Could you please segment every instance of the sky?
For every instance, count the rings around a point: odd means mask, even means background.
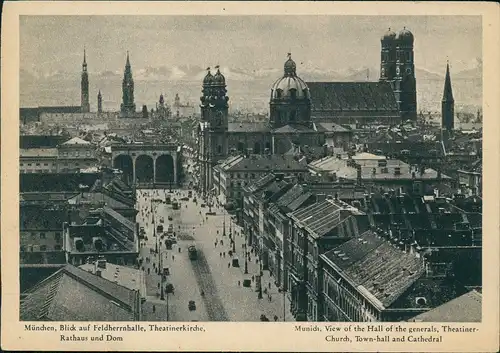
[[[290,51],[300,70],[300,65],[327,70],[341,70],[380,65],[380,37],[389,27],[396,31],[406,28],[412,31],[415,37],[415,65],[431,72],[443,73],[448,58],[455,72],[475,67],[482,57],[482,33],[481,18],[477,16],[284,16],[22,16],[20,20],[20,69],[39,75],[45,75],[54,72],[80,72],[84,46],[86,48],[89,71],[97,73],[105,71],[122,72],[128,49],[133,69],[149,67],[191,65],[205,67],[218,65],[237,68],[246,71],[281,67]]]

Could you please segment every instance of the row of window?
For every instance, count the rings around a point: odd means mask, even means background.
[[[52,173],[56,173],[57,171],[57,169],[53,169],[49,170],[48,169],[42,170],[24,169],[20,169],[20,173],[47,173],[51,172]]]
[[[57,251],[61,251],[62,249],[61,245],[55,245],[53,249],[49,249],[49,247],[45,245],[40,245],[38,251],[52,251],[50,250]],[[20,252],[34,252],[34,246],[32,245],[28,245],[30,246],[20,246]]]
[[[20,163],[20,167],[25,167],[23,166],[32,167],[33,165],[33,163]],[[43,166],[48,167],[53,167],[53,164],[44,163]],[[82,163],[82,165],[89,166],[90,166],[93,164],[89,162],[85,162],[87,163]],[[41,163],[35,163],[36,168],[37,167],[41,167],[42,166]],[[75,166],[79,166],[80,165],[79,162],[74,162]],[[70,164],[66,162],[62,164],[64,165],[62,166],[67,166]]]
[[[67,151],[63,151],[65,152],[62,152],[62,156],[66,157],[74,155],[74,156],[79,157],[80,155],[80,152],[78,151],[74,151],[74,153],[68,153]],[[84,156],[90,157],[92,156],[92,152],[90,151],[86,151],[86,153],[82,153],[81,155]]]
[[[33,237],[37,237],[37,233],[38,235],[41,240],[42,239],[46,239],[46,234],[45,232],[35,233],[37,232],[30,232],[30,236]],[[60,240],[61,242],[61,233],[59,232],[55,232],[54,235],[54,239],[59,242]]]

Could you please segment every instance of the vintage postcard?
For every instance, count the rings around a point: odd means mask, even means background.
[[[26,2],[6,2],[2,22],[2,220],[2,349],[11,350],[317,351],[364,351],[491,352],[498,351],[499,199],[499,5],[491,3],[463,3],[167,2]]]

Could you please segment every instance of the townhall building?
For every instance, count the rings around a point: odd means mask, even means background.
[[[200,190],[205,193],[214,189],[213,171],[218,162],[235,153],[274,154],[284,154],[297,145],[323,146],[332,139],[325,138],[344,128],[339,124],[372,124],[376,123],[395,124],[407,119],[416,120],[416,83],[414,69],[413,34],[405,28],[397,34],[390,30],[381,37],[381,74],[379,82],[313,82],[307,83],[297,75],[296,64],[290,56],[285,63],[283,76],[277,79],[271,88],[269,121],[260,123],[252,123],[242,122],[228,123],[228,99],[225,78],[218,68],[214,76],[209,70],[203,81],[201,104],[201,118],[197,127],[198,149],[198,162],[200,169]],[[332,147],[346,147],[345,140],[342,145]]]

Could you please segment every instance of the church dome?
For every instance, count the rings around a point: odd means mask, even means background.
[[[382,37],[381,36],[381,41],[385,42],[390,41],[394,41],[392,40],[396,39],[396,33],[389,28],[387,32],[386,31]]]
[[[220,72],[219,67],[217,67],[217,71],[215,75],[213,77],[213,83],[217,85],[225,85],[225,79],[224,75]]]
[[[411,31],[410,31],[404,27],[403,30],[400,31],[397,36],[397,40],[401,43],[409,44],[413,44],[414,38],[414,37]]]
[[[284,75],[275,82],[272,87],[271,95],[271,99],[310,99],[310,95],[309,90],[305,82],[301,78],[296,75],[296,66],[295,62],[291,58],[290,53],[288,59],[284,65]]]
[[[211,68],[207,68],[207,75],[204,77],[203,82],[204,85],[210,85],[212,84],[214,80],[214,76],[211,74],[210,69]]]

